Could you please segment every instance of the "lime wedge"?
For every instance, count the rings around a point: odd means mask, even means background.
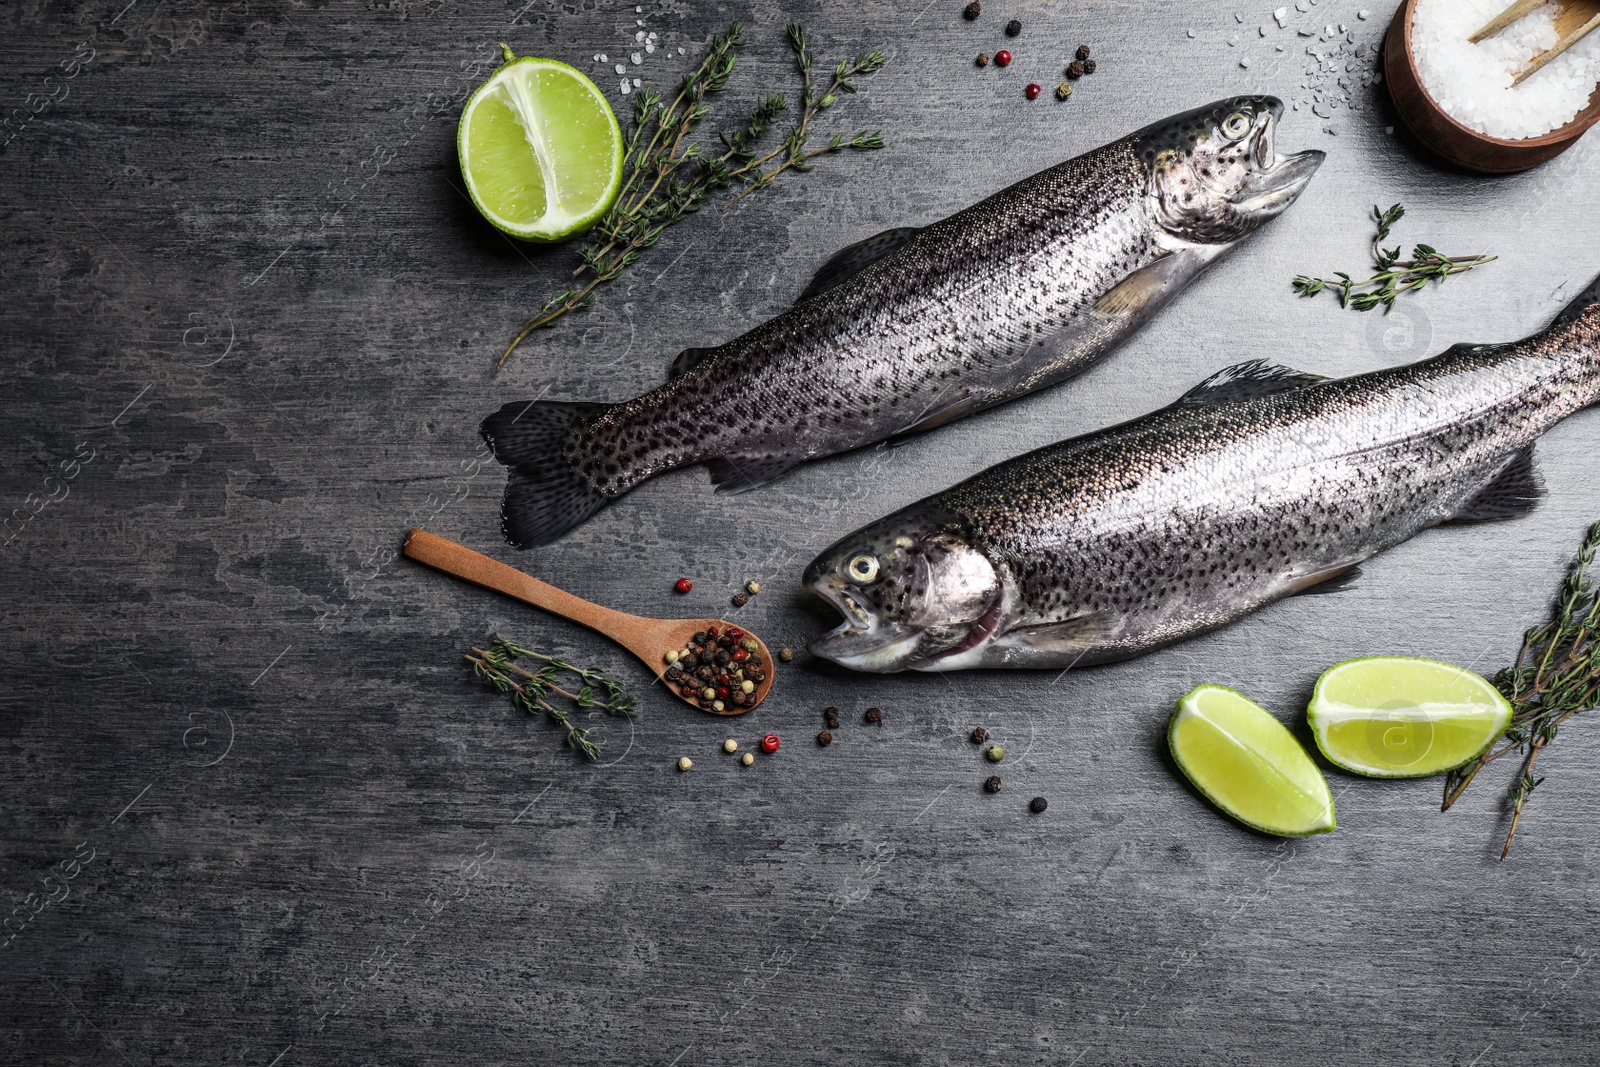
[[[1180,699],[1167,731],[1170,750],[1179,767],[1199,791],[1230,816],[1252,828],[1278,836],[1295,837],[1332,831],[1336,824],[1333,799],[1324,777],[1289,730],[1260,706],[1229,688],[1204,684]]]
[[[530,57],[516,58],[502,45],[507,60],[466,102],[458,125],[458,149],[463,176],[474,204],[488,221],[511,236],[534,241],[558,241],[575,235],[594,225],[611,208],[621,185],[623,158],[621,133],[613,111],[597,86],[586,75],[559,61]]]
[[[1439,661],[1401,657],[1368,657],[1341,662],[1325,671],[1316,684],[1307,714],[1318,747],[1331,762],[1352,772],[1370,776],[1397,778],[1435,775],[1470,762],[1505,733],[1513,708],[1489,681],[1470,671]]]

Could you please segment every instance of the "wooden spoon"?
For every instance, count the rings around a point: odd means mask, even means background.
[[[722,632],[736,624],[714,619],[664,620],[637,616],[596,605],[538,580],[518,570],[450,540],[416,528],[408,532],[402,554],[441,571],[520,600],[590,628],[620,644],[646,664],[672,694],[700,709],[700,704],[683,696],[679,688],[664,680],[666,651],[687,649],[694,634],[715,625]],[[758,706],[770,692],[776,675],[774,657],[757,636],[746,631],[746,636],[755,639],[765,676],[752,692],[753,702],[745,707],[728,706],[722,713],[703,708],[707,713],[729,716],[742,714]]]

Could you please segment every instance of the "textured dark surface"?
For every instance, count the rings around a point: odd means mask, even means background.
[[[1373,782],[1330,773],[1342,825],[1332,836],[1286,844],[1237,830],[1184,788],[1161,752],[1172,700],[1203,680],[1239,687],[1294,724],[1320,668],[1357,653],[1414,652],[1492,671],[1544,609],[1585,525],[1600,515],[1600,414],[1579,413],[1538,446],[1551,496],[1528,520],[1429,532],[1372,562],[1353,590],[1278,604],[1226,630],[1126,664],[1066,674],[853,678],[797,659],[750,721],[714,720],[645,690],[636,727],[599,724],[610,765],[590,768],[465,675],[458,654],[495,631],[609,667],[643,687],[644,671],[601,640],[396,559],[401,531],[424,524],[619,609],[719,614],[746,577],[765,589],[738,617],[776,646],[831,625],[794,588],[802,564],[840,533],[1012,454],[1165,404],[1221,365],[1257,355],[1335,376],[1407,361],[1456,341],[1513,340],[1542,325],[1600,269],[1593,138],[1537,172],[1493,181],[1446,172],[1410,152],[1372,89],[1330,121],[1291,111],[1280,145],[1331,153],[1299,205],[1200,281],[1115,357],[1075,382],[891,450],[816,462],[756,494],[716,498],[698,470],[658,478],[553,548],[515,556],[495,536],[501,475],[478,451],[477,419],[516,396],[615,401],[654,385],[682,347],[719,343],[774,315],[836,247],[890,226],[930,221],[1037,169],[1193,104],[1243,90],[1305,95],[1300,21],[1344,22],[1373,44],[1390,10],[1326,0],[1286,29],[1223,5],[989,3],[977,24],[950,5],[635,5],[100,2],[20,3],[0,8],[0,101],[13,117],[0,158],[0,336],[6,340],[0,490],[13,519],[1,557],[6,907],[0,1061],[31,1064],[1020,1063],[1590,1064],[1597,1058],[1597,724],[1578,720],[1539,761],[1546,774],[1508,864],[1495,863],[1507,768],[1495,767],[1443,816],[1436,782]],[[536,339],[499,379],[487,371],[500,345],[564,275],[568,253],[513,247],[475,219],[453,168],[453,114],[504,38],[520,51],[574,58],[609,90],[641,18],[676,52],[738,16],[754,27],[727,108],[790,79],[780,25],[801,16],[824,57],[882,44],[894,59],[835,122],[881,127],[890,143],[676,228],[594,311]],[[1374,199],[1412,209],[1395,236],[1502,258],[1382,319],[1292,297],[1289,277],[1361,265]],[[1024,82],[1050,84],[1080,39],[1100,62],[1067,103],[1023,100]],[[745,770],[717,747],[770,729],[786,744]],[[1009,752],[995,769],[966,737],[980,723]],[[831,747],[812,742],[827,704],[843,709]],[[1003,41],[1018,57],[1006,71],[971,64]],[[659,50],[639,76],[675,77]]]

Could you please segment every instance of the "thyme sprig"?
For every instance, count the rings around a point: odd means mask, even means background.
[[[1514,709],[1503,743],[1449,774],[1445,783],[1442,810],[1451,806],[1485,765],[1514,751],[1523,754],[1519,775],[1507,791],[1512,817],[1500,858],[1509,853],[1524,807],[1544,778],[1531,773],[1538,754],[1555,739],[1560,725],[1581,712],[1600,706],[1600,592],[1589,572],[1600,549],[1600,521],[1589,527],[1575,562],[1562,585],[1552,620],[1527,631],[1515,665],[1500,671],[1493,681]]]
[[[813,76],[814,60],[803,28],[790,23],[786,33],[803,81],[800,114],[777,146],[763,153],[758,144],[789,105],[782,93],[767,94],[743,126],[718,134],[721,150],[705,150],[691,136],[712,111],[707,98],[726,89],[736,64],[738,48],[743,44],[743,25],[734,22],[727,33],[716,35],[696,66],[683,79],[671,101],[653,89],[640,89],[635,102],[632,128],[624,140],[623,182],[616,202],[578,252],[580,263],[572,275],[586,281],[553,294],[521,329],[496,362],[499,368],[533,330],[548,327],[567,314],[592,305],[597,288],[618,278],[658,241],[666,229],[696,212],[721,189],[738,188],[739,192],[724,204],[724,210],[756,190],[770,186],[783,171],[810,171],[816,157],[849,149],[870,150],[885,147],[880,132],[862,130],[850,136],[838,132],[818,147],[810,147],[815,118],[858,89],[852,79],[877,72],[888,60],[882,50],[865,51],[835,65],[824,89]]]
[[[581,709],[599,709],[612,716],[632,717],[636,714],[634,700],[624,690],[622,684],[598,669],[580,667],[559,658],[523,648],[496,635],[488,651],[474,647],[464,658],[473,665],[474,674],[500,692],[511,694],[513,706],[535,717],[542,712],[565,730],[565,743],[592,761],[600,758],[600,746],[588,738],[589,729],[574,724],[567,709],[546,699],[553,694],[566,699]],[[564,672],[576,675],[580,683],[576,692],[557,684],[557,678]],[[542,665],[532,672],[514,661],[525,656],[542,661]],[[597,699],[597,690],[604,692],[605,700]]]
[[[1368,311],[1381,305],[1387,314],[1401,295],[1424,288],[1431,281],[1442,283],[1448,277],[1468,271],[1492,261],[1498,257],[1486,255],[1447,257],[1428,244],[1415,244],[1410,259],[1401,260],[1401,245],[1386,251],[1382,246],[1394,226],[1405,214],[1405,208],[1397,203],[1385,211],[1373,206],[1376,233],[1371,244],[1375,273],[1371,277],[1357,281],[1345,272],[1334,272],[1335,279],[1299,275],[1292,284],[1295,293],[1312,298],[1326,289],[1336,293],[1342,307]]]

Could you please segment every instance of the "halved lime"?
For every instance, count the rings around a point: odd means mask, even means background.
[[[1422,777],[1442,773],[1473,760],[1505,733],[1513,708],[1491,683],[1471,671],[1438,661],[1403,657],[1369,657],[1346,661],[1329,668],[1318,679],[1306,714],[1319,748],[1333,764],[1362,775],[1393,778]]]
[[[557,60],[515,56],[502,44],[506,61],[466,102],[458,125],[458,149],[463,176],[474,204],[489,222],[508,234],[528,240],[555,241],[571,237],[594,225],[614,203],[621,184],[623,157],[621,133],[613,111],[597,86],[581,72]]]
[[[1180,699],[1169,725],[1168,744],[1176,763],[1197,789],[1226,813],[1250,827],[1275,835],[1296,837],[1328,832],[1336,827],[1334,802],[1325,779],[1303,747],[1287,728],[1260,706],[1231,689],[1215,685],[1201,685]]]

